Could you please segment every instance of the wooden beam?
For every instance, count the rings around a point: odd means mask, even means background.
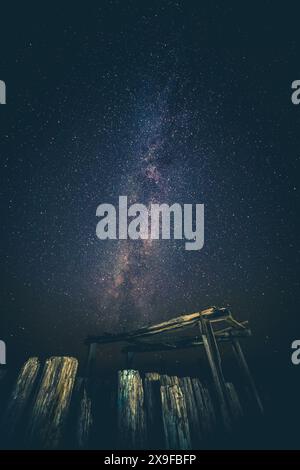
[[[95,343],[101,344],[124,341],[130,341],[136,338],[151,337],[151,336],[192,326],[197,324],[200,317],[209,318],[213,321],[223,321],[229,318],[231,315],[229,309],[223,308],[212,307],[192,314],[183,315],[158,324],[142,328],[138,330],[129,333],[113,334],[105,334],[101,336],[89,336],[86,340],[86,344]]]
[[[122,352],[146,352],[165,351],[183,349],[187,349],[195,347],[200,347],[204,345],[204,343],[201,339],[190,337],[192,338],[185,338],[185,339],[168,343],[160,343],[156,342],[150,343],[146,343],[141,341],[132,343],[124,348]],[[232,332],[231,336],[228,331],[227,331],[222,334],[215,333],[215,337],[217,342],[231,342],[233,337],[243,338],[251,335],[251,332],[248,328],[247,330],[235,331]]]

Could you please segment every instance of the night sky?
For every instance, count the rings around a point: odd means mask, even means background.
[[[249,320],[254,335],[248,346],[250,357],[282,361],[289,368],[290,342],[300,336],[297,321],[299,303],[298,242],[300,108],[291,103],[291,82],[299,78],[299,26],[293,5],[283,10],[270,1],[245,3],[230,2],[132,1],[103,1],[28,7],[27,3],[15,10],[1,6],[0,79],[6,80],[8,105],[0,107],[1,203],[1,304],[0,337],[8,343],[8,362],[21,361],[29,355],[81,354],[86,335],[128,330],[214,305],[229,306],[239,320]],[[205,204],[205,244],[201,251],[185,251],[183,241],[100,241],[96,236],[96,207],[103,202],[117,204],[119,195],[127,195],[131,202],[201,203]]]

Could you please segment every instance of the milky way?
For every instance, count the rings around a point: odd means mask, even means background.
[[[184,175],[184,170],[180,165],[180,156],[176,147],[177,142],[172,140],[187,124],[186,116],[171,114],[168,101],[172,99],[172,85],[169,84],[161,93],[151,96],[152,102],[147,105],[142,97],[136,110],[137,130],[136,135],[132,144],[128,149],[128,155],[126,175],[115,188],[116,194],[128,196],[128,204],[139,202],[145,204],[147,208],[153,203],[163,203],[182,202],[183,188],[188,189],[189,185]],[[172,267],[170,261],[182,246],[177,246],[173,243],[148,239],[136,241],[121,241],[117,243],[110,241],[101,241],[100,243],[113,244],[109,269],[105,269],[99,287],[103,293],[101,300],[101,308],[111,314],[111,323],[135,326],[147,323],[156,318],[158,306],[156,300],[161,294],[162,289],[173,290],[169,282],[169,274]]]
[[[11,45],[0,54],[1,70],[7,86],[8,105],[1,106],[2,245],[3,264],[1,283],[3,306],[2,336],[16,348],[16,355],[47,350],[50,354],[76,352],[87,334],[129,329],[213,305],[230,306],[237,318],[250,320],[257,339],[253,346],[276,354],[282,343],[281,330],[285,313],[294,311],[295,298],[300,291],[295,261],[300,253],[296,229],[298,217],[299,111],[290,101],[290,81],[298,78],[298,48],[292,39],[282,51],[275,47],[281,23],[269,24],[270,16],[267,8],[254,17],[248,15],[249,25],[242,30],[229,8],[203,6],[201,2],[166,2],[144,5],[140,2],[101,2],[83,10],[74,4],[71,9],[41,7],[32,13],[24,7],[17,19],[13,11],[10,20],[18,24],[13,28],[2,25],[2,42]],[[184,240],[161,240],[145,241],[99,240],[96,235],[96,208],[102,203],[118,204],[119,195],[127,195],[130,203],[205,204],[205,238],[203,250],[192,252],[184,250]]]

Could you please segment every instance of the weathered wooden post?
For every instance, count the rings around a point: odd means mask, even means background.
[[[17,433],[17,429],[21,422],[26,408],[32,396],[40,365],[39,361],[37,357],[33,357],[28,359],[22,367],[16,381],[1,423],[1,431],[7,440],[13,439]]]
[[[76,426],[76,439],[78,447],[81,449],[87,448],[89,445],[93,423],[93,417],[92,402],[90,389],[89,382],[88,384],[89,379],[85,378],[78,378],[78,394],[79,396],[78,411]]]
[[[54,449],[62,445],[66,421],[67,417],[78,365],[77,359],[70,357],[51,357],[46,361],[40,383],[39,388],[30,413],[26,439],[26,443],[29,447]]]
[[[162,411],[165,439],[165,443],[166,449],[175,450],[187,450],[192,448],[192,444],[185,399],[181,388],[179,384],[179,379],[174,380],[170,377],[169,385],[162,385],[160,388],[161,393]]]
[[[229,409],[227,399],[227,393],[226,384],[223,373],[222,368],[221,359],[218,347],[213,330],[211,324],[209,320],[200,316],[199,327],[206,353],[209,363],[211,370],[216,393],[222,418],[223,423],[226,430],[229,431],[231,430],[231,422]]]
[[[240,369],[242,374],[244,378],[248,393],[256,405],[260,413],[263,414],[264,412],[263,406],[260,398],[254,381],[250,371],[239,341],[237,338],[232,337],[232,342],[231,340],[232,347]]]
[[[200,441],[203,441],[203,437],[201,423],[201,418],[198,412],[195,393],[194,392],[192,384],[192,381],[190,377],[184,377],[180,379],[180,386],[182,390],[186,404],[187,416],[189,424],[191,437],[193,445],[193,448],[198,448]]]
[[[118,432],[119,442],[122,448],[129,449],[140,449],[145,447],[147,441],[146,436],[146,424],[144,404],[144,393],[142,380],[138,371],[134,370],[123,370],[118,372],[118,400],[117,404],[118,412]]]

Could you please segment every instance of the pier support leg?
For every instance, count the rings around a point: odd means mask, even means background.
[[[226,430],[229,431],[231,430],[231,422],[229,409],[227,401],[227,392],[226,385],[222,369],[221,359],[218,347],[212,327],[210,321],[201,317],[200,316],[199,326],[207,357],[211,370],[217,398],[218,400],[223,423]]]
[[[253,399],[260,413],[263,414],[264,412],[262,403],[260,398],[254,381],[250,371],[246,360],[238,339],[234,338],[232,340],[232,347],[240,369],[243,375],[246,385],[248,392]]]

